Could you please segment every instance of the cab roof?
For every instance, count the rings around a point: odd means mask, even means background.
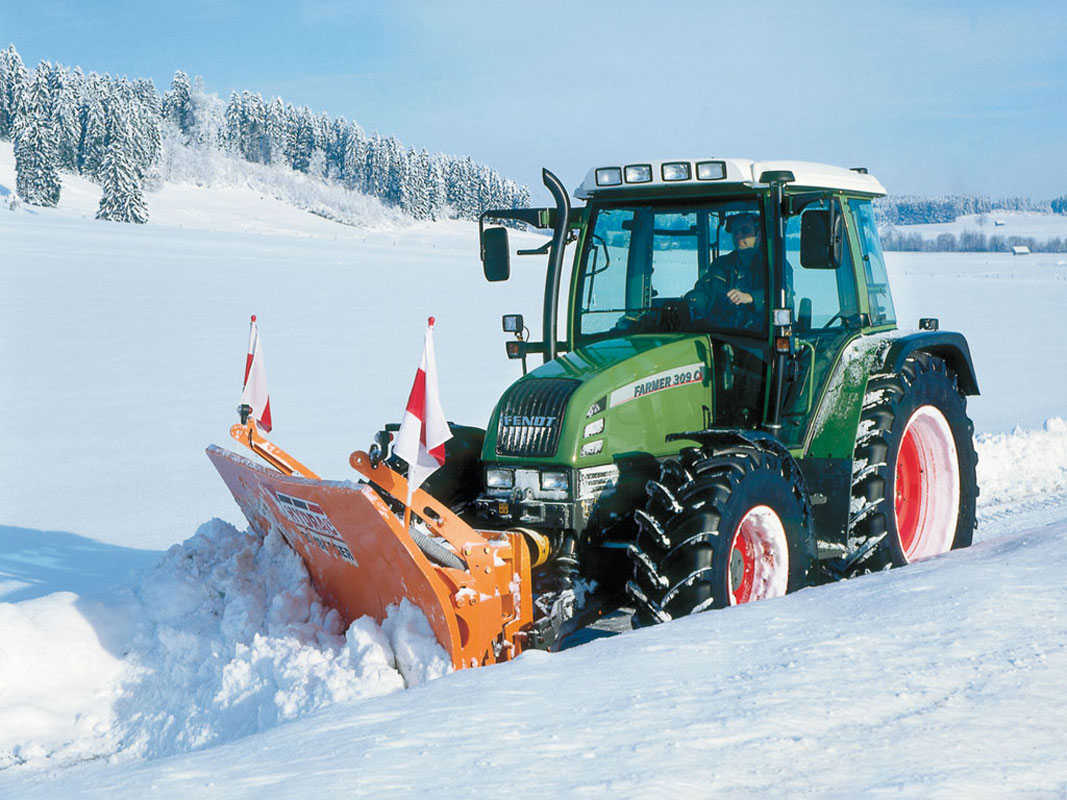
[[[791,188],[829,189],[875,196],[885,195],[886,191],[880,182],[861,168],[846,168],[812,162],[783,160],[763,161],[735,158],[700,158],[641,162],[593,167],[575,192],[575,198],[584,199],[644,191],[654,194],[670,194],[681,189],[689,193],[704,185],[713,192],[728,186],[759,187],[759,179],[765,172],[786,170],[792,172],[795,179],[787,185]]]

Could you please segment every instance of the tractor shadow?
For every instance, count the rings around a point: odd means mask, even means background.
[[[130,572],[148,566],[162,556],[160,551],[137,549],[103,543],[72,533],[60,531],[47,531],[0,525],[0,602],[15,603],[66,590],[79,595],[92,594],[123,582]]]

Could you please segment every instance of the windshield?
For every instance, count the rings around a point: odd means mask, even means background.
[[[639,205],[596,209],[579,267],[576,329],[579,339],[587,340],[631,333],[685,330],[726,332],[762,335],[766,330],[766,264],[763,220],[756,198],[666,206]]]

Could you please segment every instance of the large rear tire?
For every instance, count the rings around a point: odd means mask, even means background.
[[[816,548],[810,504],[798,469],[789,457],[745,444],[709,452],[693,447],[662,463],[660,480],[648,482],[646,507],[635,514],[638,530],[637,540],[629,551],[634,564],[634,577],[626,589],[636,605],[633,626],[639,627],[710,609],[780,596],[810,584],[815,574]]]
[[[852,501],[849,526],[849,574],[859,574],[900,566],[970,545],[974,531],[977,488],[973,425],[966,412],[966,398],[958,389],[956,375],[941,358],[918,351],[906,360],[900,372],[875,375],[869,381],[854,455]]]

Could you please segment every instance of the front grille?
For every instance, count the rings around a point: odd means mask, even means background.
[[[558,378],[543,378],[522,381],[507,392],[501,402],[497,433],[497,455],[504,456],[537,457],[550,457],[556,454],[566,403],[581,383],[577,380]]]

